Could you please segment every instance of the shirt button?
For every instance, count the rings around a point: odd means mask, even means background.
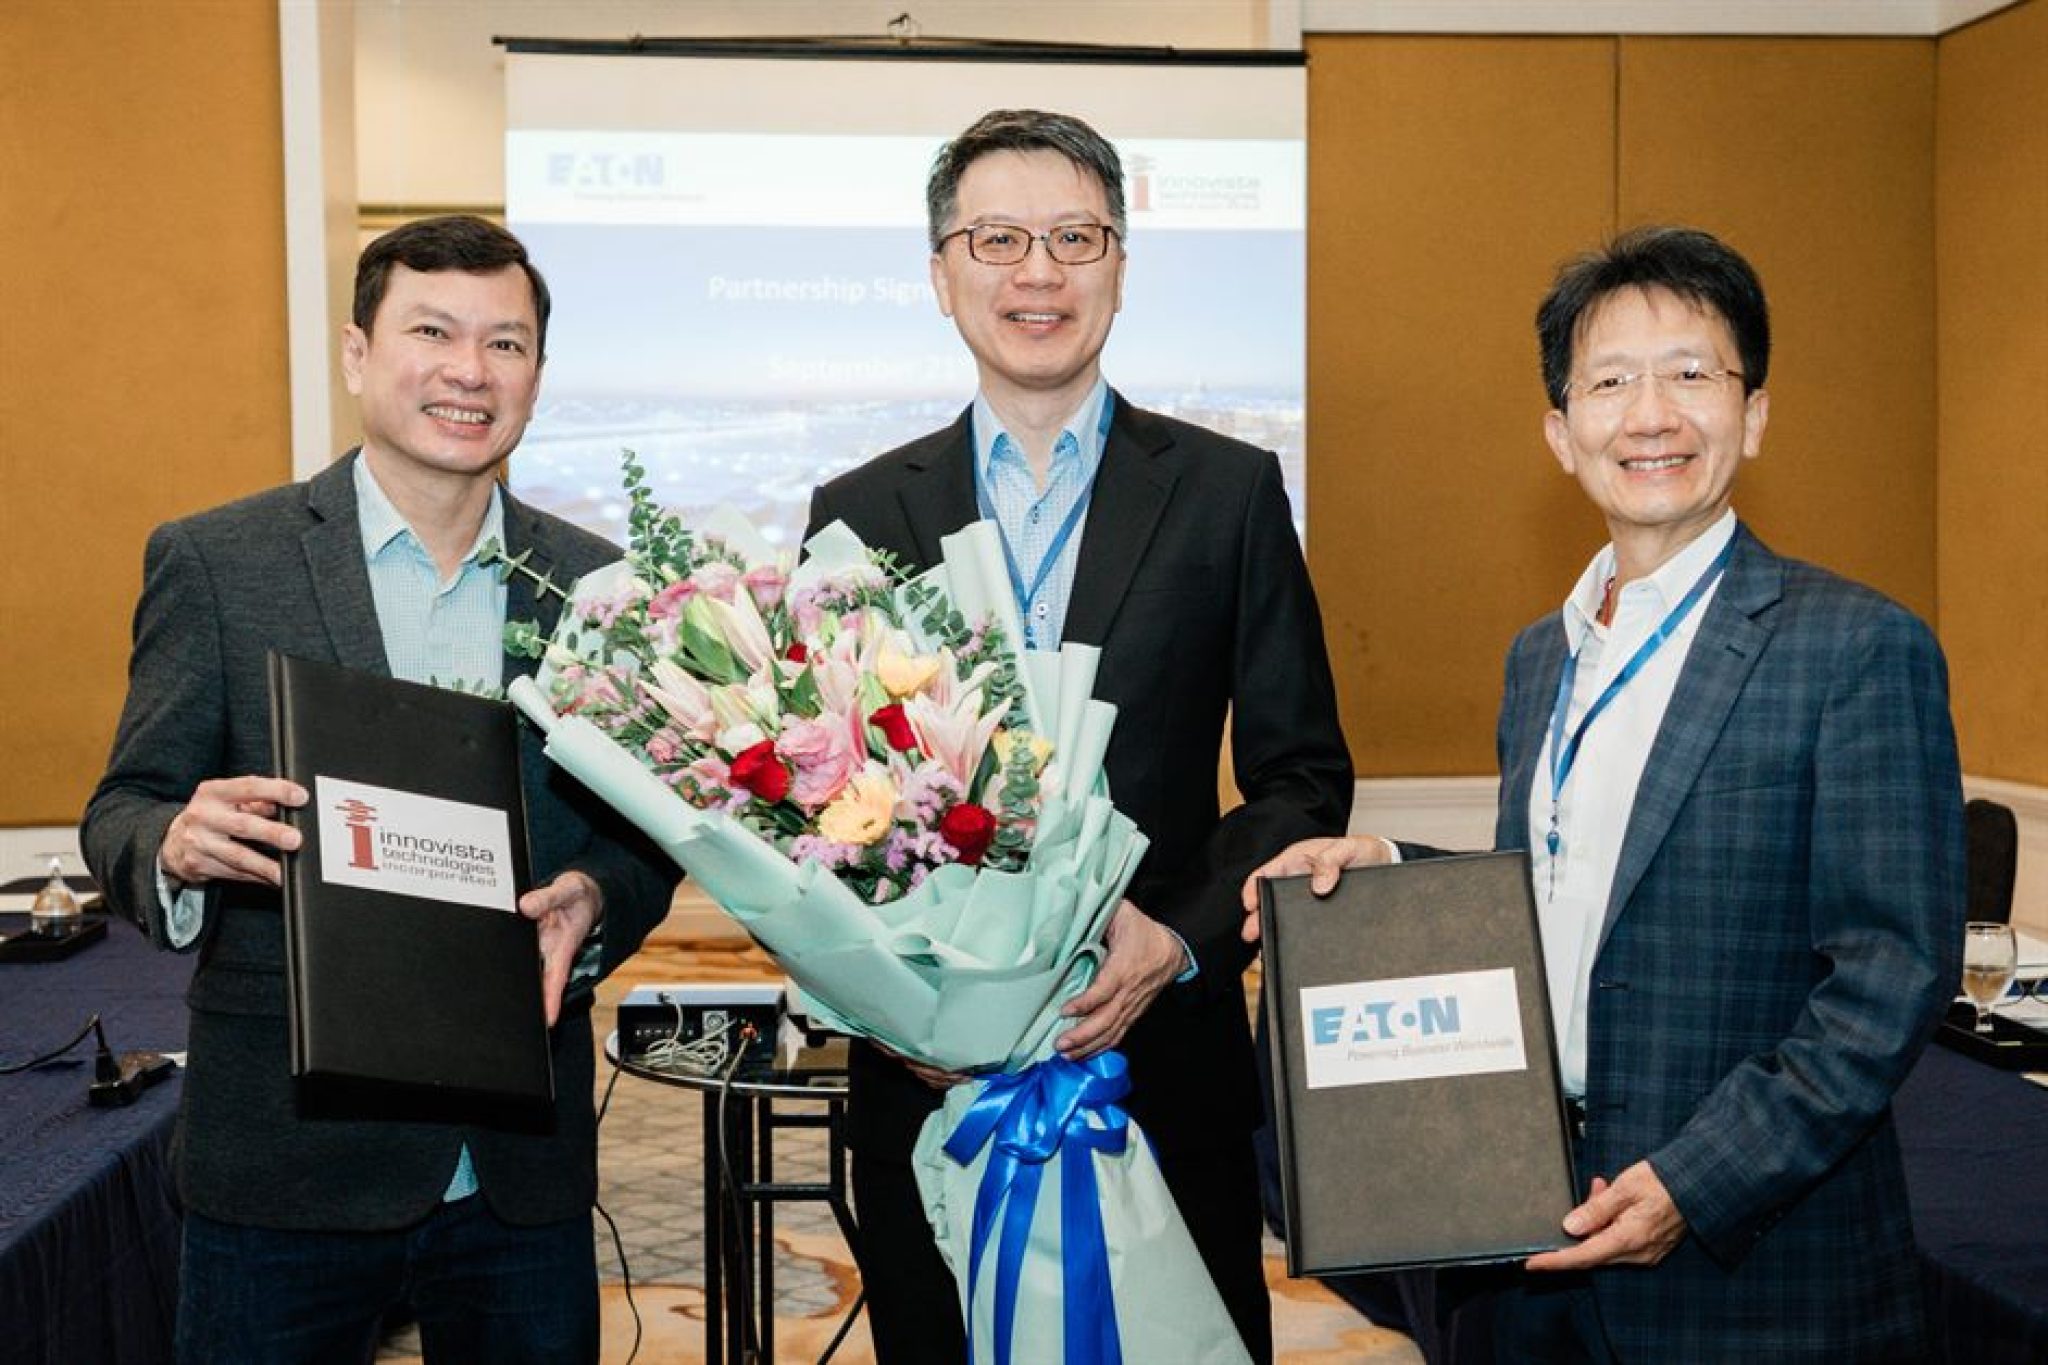
[[[1049,606],[1044,603],[1039,603],[1034,605],[1034,615],[1040,619],[1044,619],[1049,616]]]
[[[1041,509],[1034,506],[1029,513],[1028,519],[1031,525],[1037,525],[1041,519]]]

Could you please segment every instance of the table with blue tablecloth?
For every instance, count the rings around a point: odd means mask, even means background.
[[[144,1092],[130,1107],[92,1108],[88,1103],[94,1048],[90,1036],[56,1063],[0,1079],[0,1325],[0,1365],[65,1365],[167,1361],[170,1355],[177,1286],[179,1222],[169,1164],[171,1130],[182,1087],[182,1073]],[[103,938],[65,961],[0,965],[0,1066],[23,1061],[59,1046],[97,1012],[114,1051],[180,1052],[186,1044],[187,1014],[184,998],[193,959],[154,950],[133,926],[116,920]],[[0,928],[20,929],[26,917],[0,915]]]
[[[2037,1365],[2048,1360],[2048,1091],[2016,1074],[1931,1044],[1894,1099],[1894,1111],[1938,1353],[1927,1365]],[[1448,1290],[1431,1271],[1331,1276],[1325,1283],[1376,1321],[1412,1333],[1431,1365],[1484,1365],[1492,1359],[1490,1322],[1482,1305],[1464,1306],[1464,1286]]]
[[[2016,1073],[2002,1071],[1939,1046],[1930,1047],[1893,1102],[1931,1311],[1949,1365],[2035,1365],[2048,1359],[2048,1092]]]

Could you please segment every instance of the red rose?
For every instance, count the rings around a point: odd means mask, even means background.
[[[783,800],[789,792],[791,775],[787,765],[778,757],[773,740],[763,740],[738,754],[731,762],[730,771],[733,781],[757,798],[771,804]]]
[[[891,748],[899,752],[911,752],[919,750],[919,743],[901,703],[890,703],[869,714],[869,723],[881,730]]]
[[[809,655],[808,645],[801,641],[792,641],[784,652],[784,659],[800,664],[807,663]]]
[[[940,816],[938,832],[943,840],[958,852],[960,863],[977,866],[986,854],[995,834],[996,820],[990,811],[978,804],[960,803],[949,808]]]

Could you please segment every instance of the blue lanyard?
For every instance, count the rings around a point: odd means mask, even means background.
[[[1027,588],[1009,537],[996,514],[984,478],[976,477],[976,497],[980,516],[996,525],[1003,550],[1008,574],[1024,628],[1029,632],[1032,606],[1092,501],[1095,479],[1091,478],[1058,528]],[[1113,415],[1114,393],[1105,393],[1097,433],[1098,446],[1104,455]]]
[[[1552,859],[1552,881],[1554,890],[1556,871],[1555,862],[1562,846],[1559,813],[1562,791],[1570,775],[1587,731],[1613,700],[1635,678],[1721,576],[1730,559],[1735,544],[1732,537],[1698,579],[1595,700],[1566,740],[1565,729],[1569,705],[1573,694],[1580,654],[1576,651],[1569,655],[1563,668],[1550,726],[1551,810],[1546,846]]]

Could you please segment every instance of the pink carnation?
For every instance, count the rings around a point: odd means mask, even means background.
[[[739,570],[729,563],[715,560],[701,564],[693,570],[686,582],[692,585],[695,592],[700,592],[720,601],[732,602],[741,577]]]
[[[655,594],[648,604],[647,613],[650,618],[657,620],[679,617],[686,602],[700,590],[692,580],[685,579],[668,585]]]
[[[648,737],[645,747],[649,757],[659,764],[666,765],[676,763],[683,751],[682,742],[673,730],[665,728]]]
[[[764,612],[770,611],[781,602],[788,582],[788,576],[773,565],[759,565],[743,573],[740,581],[752,596],[757,606]]]
[[[846,729],[838,724],[816,719],[798,719],[786,725],[776,742],[776,753],[795,769],[789,797],[804,809],[814,810],[830,802],[845,786],[859,766]]]

